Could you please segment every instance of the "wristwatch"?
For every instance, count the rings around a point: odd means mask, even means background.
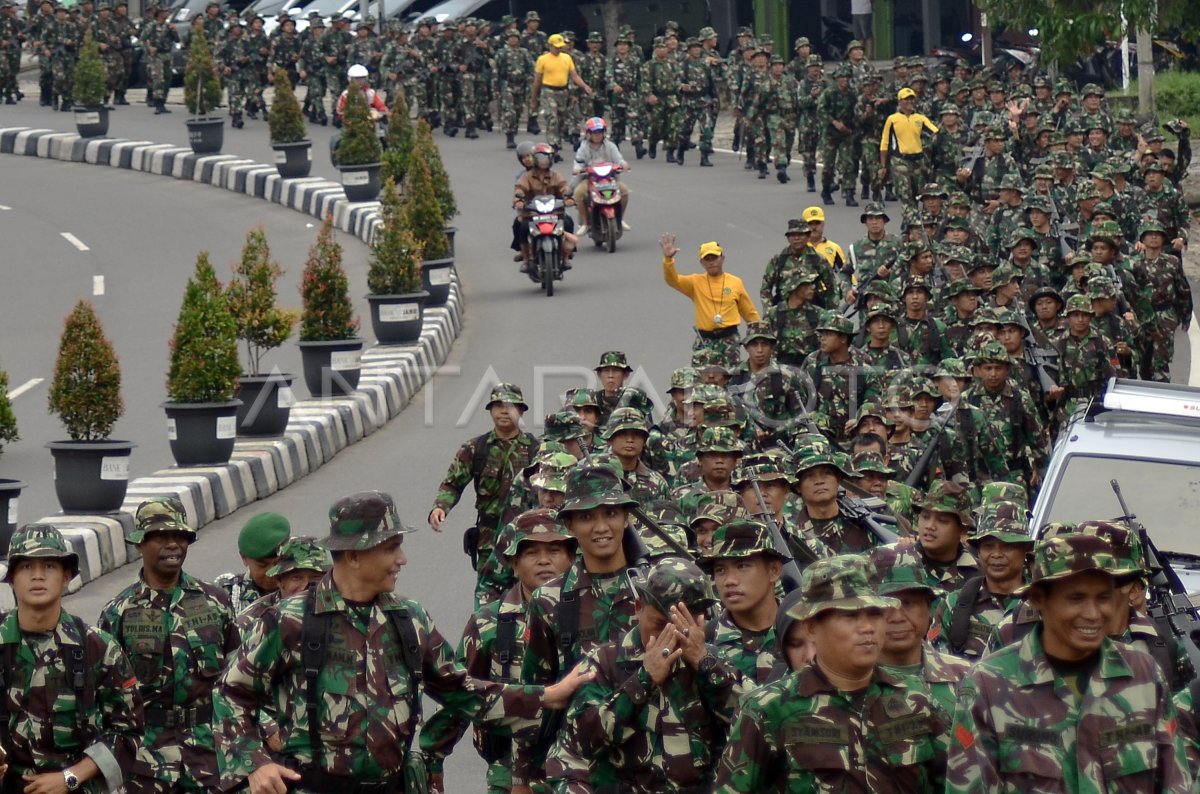
[[[68,768],[63,770],[63,775],[66,786],[69,791],[75,791],[79,789],[81,785],[81,782],[77,775]]]
[[[709,652],[700,661],[697,668],[699,673],[703,675],[709,675],[718,664],[719,660],[715,655]]]

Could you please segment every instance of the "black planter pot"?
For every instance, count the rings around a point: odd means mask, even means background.
[[[361,354],[363,339],[326,341],[298,341],[302,356],[304,380],[310,394],[316,400],[350,395],[357,387],[361,372]]]
[[[410,344],[418,340],[423,326],[423,309],[429,293],[423,291],[404,295],[368,295],[372,327],[379,345]]]
[[[347,200],[353,202],[365,202],[377,200],[380,189],[380,179],[381,163],[376,163],[357,165],[339,165],[344,190]]]
[[[292,143],[273,143],[274,161],[279,174],[284,178],[301,178],[306,177],[310,174],[312,165],[311,146],[310,139]]]
[[[188,131],[189,143],[194,153],[199,154],[219,153],[223,145],[223,138],[225,118],[218,117],[216,118],[194,118],[186,120]]]
[[[455,239],[457,228],[448,224],[445,228],[445,233],[449,242],[449,257],[453,260],[455,256]]]
[[[451,278],[454,262],[453,258],[442,258],[444,259],[427,260],[423,262],[421,270],[422,280],[422,289],[428,293],[428,297],[423,304],[427,307],[441,306],[445,304],[450,294]]]
[[[136,445],[127,441],[104,440],[100,441],[63,441],[51,442],[46,445],[54,457],[55,473],[55,489],[60,505],[64,513],[102,514],[118,511],[124,501],[128,484],[130,454]]]
[[[171,452],[179,466],[221,465],[228,462],[232,454],[237,433],[237,413],[241,400],[220,403],[163,403],[168,419],[168,430]]]
[[[239,379],[237,398],[242,402],[237,411],[237,435],[242,436],[273,436],[282,434],[286,429],[295,400],[291,387],[295,376],[284,373],[273,373],[268,375],[242,375]]]
[[[7,557],[8,548],[13,533],[18,523],[18,495],[25,486],[22,481],[7,479],[0,479],[0,558]]]
[[[89,106],[75,109],[74,116],[78,134],[84,138],[100,137],[107,134],[109,126],[109,109],[104,106]]]

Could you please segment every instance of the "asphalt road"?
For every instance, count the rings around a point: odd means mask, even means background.
[[[426,604],[446,637],[454,643],[470,611],[472,574],[458,542],[473,516],[470,494],[451,515],[444,534],[433,534],[423,522],[437,486],[458,444],[489,427],[482,406],[490,385],[500,379],[520,384],[532,407],[525,424],[536,433],[563,390],[583,383],[603,350],[624,349],[646,388],[665,389],[671,369],[687,364],[692,336],[690,303],[662,283],[657,237],[666,230],[679,235],[681,271],[698,272],[695,252],[701,242],[715,238],[726,248],[728,272],[741,276],[755,296],[766,261],[784,245],[783,228],[817,198],[798,185],[756,180],[733,155],[717,154],[715,168],[681,167],[647,159],[632,162],[630,225],[613,256],[585,246],[553,298],[546,298],[518,271],[509,251],[510,188],[518,166],[497,132],[473,141],[436,134],[460,203],[457,265],[465,287],[468,321],[444,369],[395,421],[294,486],[205,529],[186,566],[193,574],[209,578],[231,567],[237,530],[257,510],[275,510],[291,518],[295,533],[324,534],[328,506],[344,493],[377,488],[394,493],[405,521],[421,528],[406,544],[409,560],[398,589]],[[16,384],[49,373],[58,324],[74,300],[90,291],[91,261],[66,269],[78,254],[58,234],[71,230],[102,256],[110,285],[124,282],[125,290],[111,290],[100,306],[128,371],[138,367],[138,379],[125,375],[129,413],[118,432],[141,442],[132,467],[141,474],[168,456],[161,411],[167,336],[195,250],[207,245],[220,263],[235,255],[246,228],[262,220],[282,262],[293,271],[280,290],[288,297],[313,234],[302,215],[231,194],[152,176],[8,157],[1,159],[0,203],[31,206],[27,221],[15,224],[0,211],[0,234],[17,236],[19,248],[5,247],[3,273],[23,272],[29,287],[0,292],[0,352]],[[50,457],[31,439],[47,432],[42,390],[17,400],[27,439],[0,458],[0,476],[21,477],[46,493]],[[118,137],[185,143],[182,112],[156,118],[142,105],[116,111],[110,132]],[[70,608],[89,619],[137,573],[129,567],[91,584],[69,600]],[[471,749],[462,744],[447,768],[448,791],[481,791],[483,765]],[[227,130],[225,152],[270,162],[265,122],[249,122],[246,130]],[[71,118],[26,103],[0,113],[0,123],[71,129]],[[858,209],[828,208],[830,237],[846,243],[859,237]],[[351,291],[365,312],[363,246],[349,241]],[[333,175],[323,152],[330,130],[316,128],[315,174]],[[291,346],[282,352],[285,366],[298,365]],[[39,516],[30,505],[23,518]],[[157,333],[144,332],[152,318]]]

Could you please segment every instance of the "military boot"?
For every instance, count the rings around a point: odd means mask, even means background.
[[[429,121],[431,129],[438,129],[441,125],[441,120],[440,113],[434,112],[429,115]]]
[[[677,164],[681,166],[684,165],[684,158],[686,147],[680,147],[677,151],[676,156],[676,160]]]
[[[808,193],[816,193],[815,180],[815,174],[811,173],[806,173],[806,189]]]
[[[844,192],[845,207],[857,207],[859,204],[855,196],[855,190],[852,188]]]
[[[649,155],[651,159],[656,159],[657,153],[657,141],[650,143],[649,150]]]
[[[536,117],[530,115],[527,119],[527,132],[535,135],[540,134],[540,127]]]
[[[881,191],[877,190],[872,190],[872,200],[876,202],[883,202],[883,197]]]
[[[72,100],[68,98],[63,98],[59,110],[62,112],[67,112],[71,111],[72,107]]]
[[[244,123],[243,118],[241,113],[234,113],[232,117],[231,125],[233,128],[240,129],[244,127]]]
[[[766,179],[768,175],[768,167],[765,162],[758,165],[758,179]]]
[[[4,98],[4,104],[9,105],[15,105],[16,101],[11,94],[6,94]]]
[[[668,147],[666,150],[666,159],[668,163],[676,163],[676,149]]]
[[[787,173],[787,166],[776,165],[776,176],[778,181],[782,184],[787,184],[789,181],[789,177]]]
[[[476,130],[476,126],[474,122],[468,122],[465,130],[464,137],[468,139],[476,139],[479,137]]]
[[[119,106],[127,106],[130,104],[127,100],[124,91],[117,91],[115,98],[115,104]]]
[[[635,154],[637,159],[639,160],[643,159],[646,154],[646,149],[641,141],[635,141],[633,145],[634,145]]]
[[[822,186],[821,197],[822,201],[825,206],[833,206],[834,201],[830,187],[831,186],[823,184]]]
[[[444,133],[449,137],[454,137],[457,135],[458,129],[453,123],[448,120],[445,122]]]
[[[515,149],[516,145],[514,133],[506,133],[506,149]]]
[[[49,106],[51,103],[51,92],[46,88],[42,88],[40,92],[39,103],[40,106]]]
[[[701,152],[701,157],[699,165],[702,167],[712,167],[713,165],[709,158],[709,152]]]
[[[861,187],[861,191],[860,198],[863,200],[868,200],[870,197],[870,190],[868,184],[863,184]]]
[[[885,197],[885,201],[893,202],[898,200],[891,186],[890,185],[886,187],[884,199]]]

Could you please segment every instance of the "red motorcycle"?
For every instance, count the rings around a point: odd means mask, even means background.
[[[589,235],[597,247],[604,247],[610,253],[615,252],[616,242],[623,234],[623,212],[621,204],[621,194],[617,175],[621,169],[617,164],[606,162],[591,164],[587,169],[588,187],[587,211]]]

